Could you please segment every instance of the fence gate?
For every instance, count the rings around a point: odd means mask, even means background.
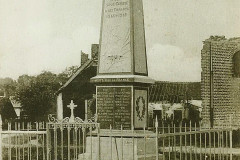
[[[49,123],[47,123],[47,160],[75,160],[79,159],[79,155],[86,152],[86,136],[90,136],[91,137],[96,134],[95,129],[99,128],[99,124],[91,121],[92,120],[84,121],[76,116],[72,122],[70,118],[66,118],[61,121],[59,121],[53,117],[51,117]]]

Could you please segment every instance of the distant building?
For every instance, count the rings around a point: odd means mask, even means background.
[[[0,97],[0,114],[3,121],[4,122],[6,121],[4,120],[9,120],[17,118],[16,113],[11,102],[9,98],[5,97]]]
[[[160,124],[164,121],[173,122],[178,126],[180,122],[184,121],[189,122],[190,120],[193,122],[199,122],[200,120],[200,112],[202,108],[201,103],[202,103],[201,98],[201,86],[200,82],[165,82],[157,81],[152,85],[149,90],[150,94],[149,99],[149,126],[153,126],[156,116],[158,117],[158,120]],[[150,122],[152,118],[153,122]]]
[[[156,81],[150,88],[150,97],[149,101],[152,103],[161,103],[165,101],[171,103],[179,103],[183,101],[184,100],[201,100],[201,91],[200,93],[201,86],[200,82],[172,82]]]
[[[84,63],[77,70],[62,87],[58,90],[57,95],[58,93],[57,102],[57,117],[58,119],[62,119],[70,116],[70,111],[67,107],[67,106],[73,99],[73,102],[77,105],[79,106],[74,109],[74,115],[83,119],[85,118],[85,100],[88,100],[90,105],[91,104],[91,100],[95,99],[93,97],[95,93],[95,85],[91,83],[90,82],[90,78],[96,76],[97,68],[97,64],[98,46],[97,44],[93,44],[91,50],[91,59],[86,59],[86,57],[82,59]],[[84,53],[83,56],[85,56]]]
[[[203,109],[202,113],[203,123],[206,127],[213,126],[211,127],[216,127],[224,125],[230,125],[231,122],[233,126],[240,127],[240,38],[233,38],[227,39],[223,36],[212,36],[203,42],[203,48],[201,52],[201,64],[202,70],[201,81],[202,101]]]
[[[5,97],[5,93],[3,89],[0,88],[0,97]]]
[[[22,108],[21,102],[20,104],[19,102],[15,100],[13,96],[10,96],[9,99],[11,103],[18,118],[19,118],[21,117],[21,113],[23,109]]]

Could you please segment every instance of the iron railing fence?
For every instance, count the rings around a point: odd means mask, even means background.
[[[95,130],[100,127],[98,123],[89,122],[85,122],[78,119],[81,121],[69,122],[64,121],[60,123],[56,122],[57,123],[53,122],[47,123],[47,160],[74,160],[72,159],[77,160],[79,155],[85,152],[86,152],[86,138],[87,136],[92,137],[93,133],[93,130]],[[90,145],[94,145],[96,144],[92,144]]]
[[[0,132],[0,151],[1,149],[0,159],[7,160],[45,160],[46,158],[46,131],[45,126],[46,126],[45,122],[34,122],[36,123],[28,122],[8,122],[6,125],[7,127],[2,128],[2,123],[1,121]]]
[[[189,127],[185,124],[178,127],[174,125],[168,125],[167,127],[161,128],[156,127],[155,131],[158,132],[158,144],[159,152],[165,159],[170,160],[174,159],[183,160],[204,160],[208,159],[217,160],[223,159],[228,160],[228,159],[232,160],[233,153],[232,152],[232,127],[214,129],[197,127],[197,124],[192,125],[191,122]]]
[[[75,160],[102,159],[113,160],[118,159],[120,160],[131,159],[135,160],[138,156],[139,159],[147,159],[150,157],[154,159],[175,160],[233,160],[232,135],[232,127],[226,128],[226,127],[214,129],[197,127],[197,124],[190,125],[184,124],[178,127],[173,124],[162,127],[158,127],[158,124],[150,131],[144,128],[141,130],[123,130],[123,127],[119,130],[113,130],[110,124],[109,129],[101,129],[100,124],[92,121],[84,121],[76,117],[73,122],[69,122],[69,118],[59,121],[55,119],[51,120],[46,124],[42,122],[38,123],[25,123],[20,122],[14,123],[8,123],[7,128],[2,129],[2,123],[0,126],[0,143],[1,159],[6,160]]]
[[[90,136],[88,140],[92,142],[92,138],[96,140],[93,140],[95,147],[91,145],[91,149],[85,151],[89,154],[85,154],[85,152],[81,155],[81,159],[122,159],[131,159],[135,160],[137,155],[138,158],[147,159],[151,156],[155,159],[174,160],[232,160],[233,156],[232,149],[232,128],[207,129],[197,128],[195,123],[194,127],[179,127],[179,131],[176,131],[175,125],[172,129],[170,125],[167,127],[169,132],[159,131],[157,126],[153,132],[149,132],[148,130],[143,129],[143,131],[127,131],[122,129],[120,130],[112,130],[111,124],[108,130],[102,130],[98,129]],[[129,152],[134,153],[139,146],[134,145],[137,144],[140,139],[142,139],[141,153],[139,155],[133,154],[126,156]],[[130,147],[126,145],[126,138],[130,143]],[[104,150],[108,150],[109,154],[107,156]],[[105,148],[102,147],[104,146],[101,141],[105,141]],[[149,148],[155,151],[153,152],[149,152]],[[91,157],[87,157],[90,153]],[[94,157],[93,154],[97,154]]]

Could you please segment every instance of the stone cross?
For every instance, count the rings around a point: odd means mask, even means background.
[[[68,109],[69,107],[71,111],[71,115],[69,121],[70,122],[74,122],[74,117],[75,119],[74,114],[74,109],[78,106],[74,104],[72,99],[71,102],[68,106],[67,104]]]

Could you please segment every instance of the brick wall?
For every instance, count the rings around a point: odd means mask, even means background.
[[[203,109],[202,113],[203,123],[206,127],[210,125],[210,111],[211,101],[212,99],[213,117],[213,126],[215,127],[223,125],[229,125],[230,121],[235,125],[236,126],[240,126],[240,78],[234,77],[233,70],[233,55],[240,50],[240,38],[227,39],[224,37],[214,36],[216,37],[211,36],[210,38],[204,41],[203,48],[201,52],[201,64],[202,68],[201,85],[201,95],[202,99]],[[212,65],[212,83],[211,80],[211,63]],[[212,95],[210,91],[211,89],[210,84],[212,84]],[[231,116],[234,119],[229,120]],[[210,62],[212,58],[212,63]]]

